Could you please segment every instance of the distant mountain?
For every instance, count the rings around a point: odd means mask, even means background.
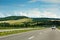
[[[18,20],[18,19],[29,18],[25,16],[7,16],[9,17],[0,18],[0,21],[12,20]]]

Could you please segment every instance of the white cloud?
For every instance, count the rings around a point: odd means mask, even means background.
[[[56,3],[60,3],[60,0],[43,0],[41,1],[47,2]]]
[[[60,16],[55,13],[57,12],[47,11],[49,10],[44,10],[43,12],[38,9],[40,8],[36,8],[28,10],[27,10],[23,12],[24,11],[14,11],[14,13],[12,14],[7,13],[5,16],[3,13],[0,13],[0,17],[12,16],[16,15],[14,16],[24,16],[33,17],[37,18],[35,17],[42,17],[55,18],[60,18]],[[54,8],[54,10],[55,10],[55,9]]]
[[[4,16],[11,16],[13,15],[8,13]]]
[[[60,18],[60,16],[59,16],[55,13],[54,12],[46,11],[42,12],[38,10],[40,9],[37,8],[36,9],[32,9],[25,12],[20,12],[18,13],[17,11],[17,15],[23,16],[34,17],[43,17],[54,18]]]
[[[34,2],[41,1],[45,2],[56,3],[60,3],[60,0],[32,0],[29,2]]]
[[[27,13],[23,12],[19,11],[21,12],[18,11],[15,11],[14,14],[16,16],[27,16]]]
[[[0,17],[5,17],[5,15],[0,12]]]
[[[50,12],[46,11],[42,13],[43,12],[37,11],[30,11],[29,13],[30,15],[28,16],[35,17],[43,17],[54,18],[58,18],[58,16],[52,12]]]
[[[52,12],[47,12],[46,10],[43,14],[43,17],[54,18],[58,18],[58,16]]]

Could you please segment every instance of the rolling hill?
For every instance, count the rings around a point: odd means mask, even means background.
[[[7,16],[9,17],[0,18],[0,21],[4,21],[11,20],[16,20],[25,18],[29,18],[25,16]]]
[[[31,18],[24,16],[8,16],[10,17],[0,18],[0,27],[5,27],[3,28],[8,27],[18,27],[16,28],[21,27],[29,27],[40,26],[49,25],[49,26],[54,24],[55,25],[59,25],[60,27],[60,19],[58,18]],[[55,20],[53,21],[59,20],[59,22],[54,22],[50,20]]]
[[[16,24],[26,22],[42,22],[46,21],[47,23],[47,21],[56,20],[54,21],[59,20],[60,22],[60,19],[58,18],[31,18],[24,16],[10,16],[8,17],[0,18],[0,23],[4,23],[5,22],[12,24]]]
[[[34,21],[42,21],[46,20],[44,21],[51,20],[60,20],[60,18],[31,18],[24,16],[7,16],[9,17],[0,18],[0,21],[4,21],[13,20],[18,20],[26,18],[28,19],[32,19]]]

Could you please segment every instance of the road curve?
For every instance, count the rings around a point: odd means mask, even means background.
[[[40,30],[33,31],[27,32],[20,34],[9,36],[5,37],[1,37],[0,40],[60,40],[60,30],[56,29],[57,30],[51,30],[49,27],[48,29]]]

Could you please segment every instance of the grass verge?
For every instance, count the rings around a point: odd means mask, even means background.
[[[33,29],[24,30],[20,30],[8,31],[0,32],[0,36],[4,36],[12,34],[20,33],[29,31],[36,30],[40,30],[45,28],[31,28]]]

